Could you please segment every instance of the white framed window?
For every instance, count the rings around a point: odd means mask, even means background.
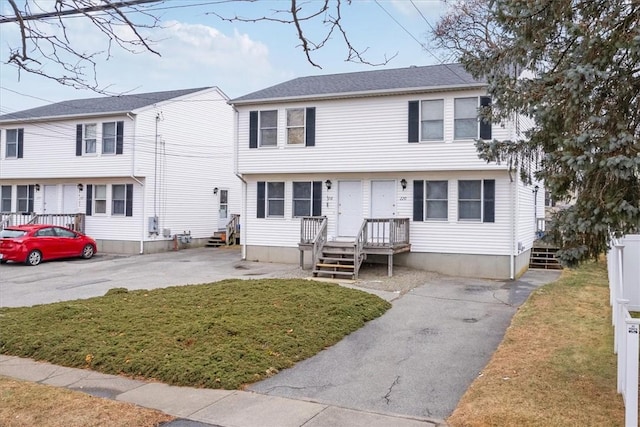
[[[228,190],[224,189],[220,189],[219,204],[219,217],[220,219],[224,219],[228,218]]]
[[[473,139],[478,138],[478,97],[472,97],[468,98],[454,98],[454,140],[469,139]]]
[[[285,182],[267,182],[266,190],[267,212],[267,217],[284,217],[284,206],[285,186]]]
[[[304,145],[305,141],[305,108],[298,108],[294,109],[286,109],[287,123],[287,144],[296,145]]]
[[[102,124],[102,154],[116,154],[116,122],[106,122]]]
[[[17,212],[33,212],[34,208],[34,185],[17,185]]]
[[[495,180],[458,180],[458,218],[462,221],[470,221],[495,222]]]
[[[94,197],[93,204],[94,202],[93,211],[96,214],[107,214],[107,185],[94,185],[94,193],[95,191]]]
[[[312,216],[313,188],[313,182],[293,182],[293,216],[295,217]]]
[[[95,154],[96,152],[97,124],[83,124],[83,146],[85,154]]]
[[[112,208],[111,215],[125,215],[126,209],[126,185],[120,184],[113,184],[112,187]]]
[[[421,101],[421,141],[440,141],[444,140],[444,99],[438,99],[436,100],[425,100]]]
[[[18,158],[18,129],[7,129],[6,132],[6,145],[5,158]]]
[[[428,220],[448,220],[448,181],[444,180],[445,181],[426,181],[425,213],[426,212],[425,218]]]
[[[277,146],[277,110],[259,111],[259,145],[262,147],[273,147]]]
[[[8,185],[2,185],[0,188],[0,212],[12,212],[12,186]]]

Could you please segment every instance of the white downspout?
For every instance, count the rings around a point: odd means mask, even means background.
[[[239,178],[242,182],[242,186],[240,223],[241,237],[240,241],[241,247],[241,259],[246,261],[246,236],[247,202],[247,183],[243,176],[238,171],[239,140],[238,134],[239,124],[239,111],[232,105],[235,117],[235,122],[233,140],[233,159],[234,165],[233,167],[235,176]]]
[[[143,191],[142,200],[141,228],[141,232],[139,246],[139,254],[144,254],[145,220],[144,222],[145,215],[145,207],[146,191],[144,183],[138,179],[135,175],[135,160],[136,124],[134,117],[127,113],[127,117],[131,120],[134,125],[131,148],[132,156],[131,169],[130,178],[139,184]]]
[[[515,225],[516,223],[515,219],[516,211],[517,177],[515,181],[514,181],[511,174],[511,171],[509,171],[510,185],[510,196],[511,204],[510,220],[511,238],[510,261],[510,279],[513,280],[515,279],[515,262],[516,240],[516,229]]]

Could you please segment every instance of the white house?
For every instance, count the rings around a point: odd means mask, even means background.
[[[0,116],[0,209],[3,223],[35,221],[58,222],[81,229],[97,240],[100,251],[123,253],[145,253],[169,250],[181,243],[202,244],[218,230],[224,229],[234,214],[241,210],[240,182],[233,172],[233,110],[226,95],[217,87],[210,87],[67,101]]]
[[[302,262],[303,255],[310,252],[315,274],[356,275],[363,258],[389,260],[397,264],[449,274],[493,278],[515,278],[526,269],[536,230],[536,218],[544,218],[544,189],[523,184],[517,171],[510,171],[507,164],[489,164],[479,159],[474,144],[476,139],[508,139],[516,136],[523,123],[491,124],[478,120],[478,108],[491,102],[486,95],[486,83],[472,78],[459,63],[297,78],[232,100],[237,116],[236,147],[235,151],[237,172],[243,183],[242,241],[245,259],[274,262]],[[350,266],[341,258],[354,258]]]

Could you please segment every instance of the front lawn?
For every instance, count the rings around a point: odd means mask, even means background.
[[[123,289],[114,289],[102,297],[21,308],[0,308],[0,354],[27,357],[69,367],[88,368],[105,373],[152,379],[174,385],[214,388],[235,389],[270,376],[338,342],[346,335],[362,327],[364,323],[381,315],[390,307],[389,303],[371,294],[330,284],[297,279],[293,280],[268,279],[264,280],[227,280],[216,283],[127,292]]]

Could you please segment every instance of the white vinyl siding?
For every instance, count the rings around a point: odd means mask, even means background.
[[[483,92],[479,90],[434,94],[434,98],[443,99],[444,109],[443,140],[438,142],[411,144],[407,142],[408,101],[426,98],[415,95],[373,97],[358,99],[314,101],[315,113],[315,145],[313,150],[257,150],[249,148],[249,113],[256,110],[256,106],[238,106],[238,134],[236,139],[238,154],[238,172],[242,174],[314,173],[331,172],[367,172],[474,170],[508,170],[508,164],[488,164],[479,158],[473,140],[454,141],[454,97],[471,96],[479,97]],[[279,104],[267,104],[281,112],[278,116],[278,141],[286,141],[286,129],[285,110],[309,105],[308,102],[290,102]],[[498,139],[506,139],[512,136],[512,130],[508,122],[504,127],[495,123],[492,127],[492,136]]]

